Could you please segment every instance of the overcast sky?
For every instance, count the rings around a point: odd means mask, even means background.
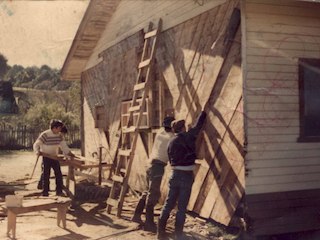
[[[14,0],[4,1],[0,0],[0,51],[8,60],[9,65],[19,64],[25,67],[30,66],[40,66],[44,64],[57,68],[61,68],[63,64],[88,4],[88,0],[60,0],[54,1],[22,0],[23,1]]]

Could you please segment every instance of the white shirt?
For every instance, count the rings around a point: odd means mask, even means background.
[[[150,161],[152,161],[154,159],[160,160],[161,161],[166,164],[167,164],[169,160],[167,150],[168,144],[170,140],[174,137],[174,134],[171,132],[166,132],[164,128],[160,128],[155,138],[154,142],[150,156]]]

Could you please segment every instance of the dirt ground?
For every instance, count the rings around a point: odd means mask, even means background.
[[[156,235],[142,230],[137,224],[130,221],[137,198],[130,198],[124,207],[122,218],[118,218],[113,214],[107,214],[103,205],[98,203],[85,203],[69,208],[67,214],[67,225],[66,229],[57,226],[57,222],[56,218],[57,212],[55,208],[47,211],[32,212],[18,215],[17,220],[16,238],[23,240],[67,240],[74,239],[78,240],[91,239],[99,240],[114,239],[129,240],[156,239]],[[20,179],[29,179],[36,161],[35,153],[27,151],[16,151],[14,152],[0,152],[0,182],[4,183],[14,182]],[[188,215],[185,224],[185,229],[186,235],[183,239],[197,239],[201,240],[210,239],[223,240],[240,239],[237,235],[238,233],[231,234],[227,232],[222,228],[195,216]],[[41,190],[37,190],[36,186],[40,173],[40,161],[39,161],[33,178],[24,186],[17,186],[21,189],[15,191],[15,194],[23,195],[25,199],[32,199],[41,198]],[[3,197],[0,201],[0,239],[13,239],[6,235],[7,224],[7,220]],[[169,239],[173,239],[174,214],[168,221],[167,231],[169,232]],[[62,167],[62,171],[65,175],[68,167]],[[51,186],[54,187],[54,179],[51,179]],[[156,219],[160,212],[160,208],[156,212]],[[54,197],[55,192],[50,192],[50,196]]]

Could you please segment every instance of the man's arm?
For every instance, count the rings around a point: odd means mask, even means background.
[[[205,113],[207,112],[201,111],[200,115],[198,117],[196,122],[193,127],[189,130],[189,134],[190,133],[196,137],[199,133],[204,124],[207,114]]]
[[[68,146],[65,140],[62,140],[60,143],[60,147],[64,154],[64,155],[72,157],[76,156],[71,152],[71,150]]]
[[[34,151],[37,155],[41,155],[41,153],[40,148],[43,143],[41,140],[41,136],[39,136],[33,145],[33,149]]]

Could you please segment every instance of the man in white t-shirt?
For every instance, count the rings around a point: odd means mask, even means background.
[[[165,167],[169,161],[167,151],[168,142],[174,137],[171,127],[171,122],[175,119],[172,117],[166,117],[162,124],[163,128],[160,129],[155,138],[151,153],[149,158],[150,162],[150,166],[147,170],[147,178],[149,187],[147,192],[143,193],[137,205],[132,221],[142,223],[141,215],[146,205],[146,220],[144,226],[144,230],[154,232],[156,232],[157,227],[154,221],[154,206],[157,204],[161,194],[160,187]]]

